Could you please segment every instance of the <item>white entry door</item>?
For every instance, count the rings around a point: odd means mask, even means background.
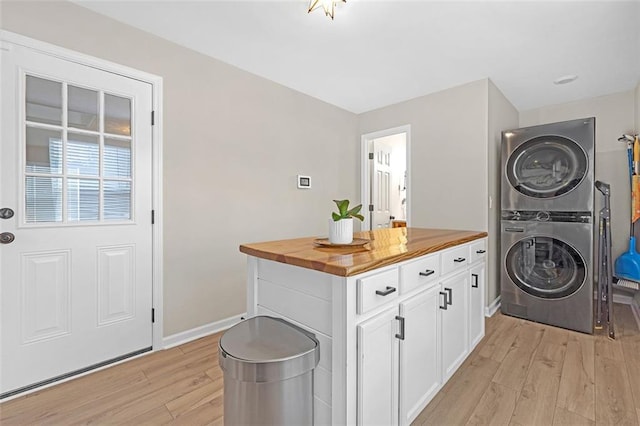
[[[58,58],[10,43],[2,43],[1,71],[2,123],[0,153],[0,225],[0,279],[1,336],[0,397],[117,359],[151,349],[152,343],[152,86],[147,83]]]
[[[391,213],[390,195],[391,187],[391,159],[392,147],[388,144],[379,140],[373,140],[373,164],[372,194],[371,199],[373,202],[373,210],[371,216],[371,229],[386,228],[390,227]]]

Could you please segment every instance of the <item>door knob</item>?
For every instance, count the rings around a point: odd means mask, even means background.
[[[0,233],[0,243],[3,244],[7,244],[12,243],[15,239],[15,235],[9,232],[2,232],[4,233]]]
[[[0,219],[9,219],[14,216],[14,211],[10,208],[0,208]]]

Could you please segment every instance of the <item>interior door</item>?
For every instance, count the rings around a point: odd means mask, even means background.
[[[373,143],[373,175],[371,191],[372,191],[371,198],[374,207],[371,216],[371,229],[386,228],[390,227],[391,213],[390,193],[391,189],[391,159],[392,147],[388,144],[379,140],[374,140]]]
[[[0,244],[1,338],[2,352],[0,386],[0,397],[119,358],[152,349],[152,142],[151,123],[152,89],[150,84],[55,57],[3,41],[2,56],[2,141],[0,149],[0,207],[2,211],[0,225],[4,244]]]

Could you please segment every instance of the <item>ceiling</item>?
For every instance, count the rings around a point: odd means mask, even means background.
[[[334,22],[319,9],[307,15],[308,0],[269,1],[166,1],[116,1],[74,0],[77,4],[355,113],[360,113],[483,78],[490,78],[519,111],[633,89],[640,79],[640,1],[546,1],[486,1],[352,0],[337,5]],[[554,85],[553,80],[568,74],[577,74],[579,79],[567,85]]]

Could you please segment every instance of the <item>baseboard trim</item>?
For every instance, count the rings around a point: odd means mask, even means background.
[[[485,315],[486,317],[490,317],[494,315],[500,308],[501,302],[501,296],[499,295],[489,306],[485,307]]]
[[[214,334],[227,329],[239,322],[246,316],[246,312],[241,314],[201,326],[188,330],[168,336],[163,338],[163,348],[168,349],[209,335]]]
[[[634,300],[632,296],[623,294],[615,293],[613,295],[613,302],[616,303],[628,305],[633,305]]]

